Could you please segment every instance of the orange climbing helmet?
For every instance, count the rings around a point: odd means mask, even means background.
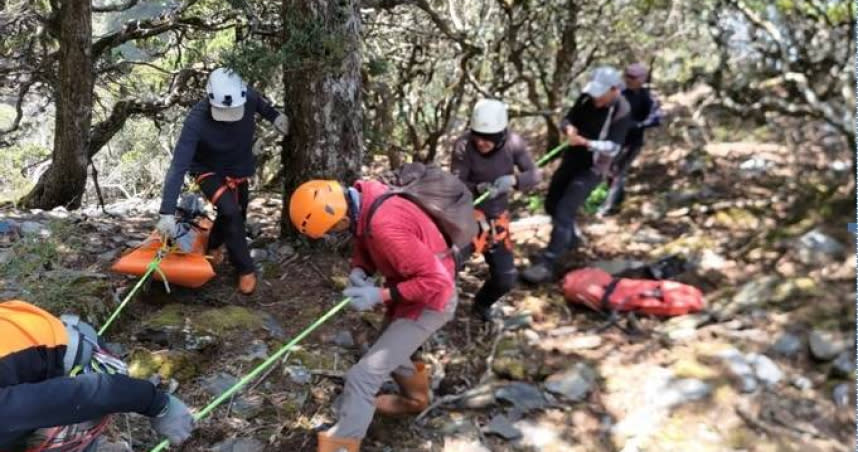
[[[347,214],[347,202],[344,189],[339,182],[330,180],[311,180],[301,185],[292,193],[289,206],[289,213],[292,223],[299,232],[315,239],[321,238],[325,234]]]

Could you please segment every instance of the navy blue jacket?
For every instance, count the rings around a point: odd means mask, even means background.
[[[164,183],[160,214],[171,214],[175,212],[178,197],[186,173],[196,174],[214,172],[221,176],[240,177],[249,177],[254,175],[256,162],[252,151],[253,139],[256,121],[255,114],[259,113],[262,117],[273,123],[279,114],[270,103],[252,89],[248,88],[248,98],[245,104],[245,114],[241,120],[234,122],[215,121],[211,115],[208,99],[198,102],[188,114],[174,151],[173,158]]]
[[[641,88],[637,90],[625,89],[622,93],[630,105],[631,110],[630,114],[633,124],[626,135],[625,146],[630,148],[635,147],[642,147],[644,142],[644,130],[648,128],[660,125],[661,113],[657,100],[655,101],[649,89],[645,88]]]

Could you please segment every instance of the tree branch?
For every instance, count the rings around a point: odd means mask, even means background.
[[[95,13],[118,12],[126,11],[132,8],[138,4],[140,0],[129,0],[125,3],[123,3],[101,6],[93,5],[92,10]]]

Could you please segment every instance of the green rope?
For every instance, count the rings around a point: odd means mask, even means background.
[[[556,147],[551,150],[536,162],[536,166],[540,167],[544,166],[551,158],[565,148],[568,144],[564,142],[560,144]]]
[[[131,299],[153,272],[157,271],[161,274],[164,281],[167,282],[160,270],[159,265],[163,257],[162,253],[159,252],[153,260],[147,265],[147,270],[137,283],[108,319],[98,332],[99,337],[104,334],[104,333]]]
[[[199,421],[208,415],[218,406],[243,387],[264,370],[273,364],[315,329],[349,304],[350,298],[347,297],[337,304],[321,317],[291,340],[265,361],[258,366],[235,384],[224,392],[202,410],[194,415],[195,420]],[[165,440],[149,451],[152,452],[159,452],[165,449],[169,446],[169,441]]]
[[[475,206],[486,200],[489,196],[491,191],[487,191],[482,194],[476,199],[475,199],[473,203]]]

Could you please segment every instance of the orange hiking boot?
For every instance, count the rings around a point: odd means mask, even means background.
[[[413,375],[409,377],[404,377],[394,373],[393,377],[394,381],[399,385],[401,394],[400,395],[390,394],[384,394],[376,397],[376,411],[382,415],[393,416],[415,414],[422,412],[429,405],[429,367],[423,362],[415,361],[414,364],[416,369]]]
[[[238,288],[239,292],[245,295],[250,295],[255,291],[257,284],[257,278],[254,272],[249,274],[241,275],[239,277],[238,284]]]
[[[343,438],[330,436],[323,432],[317,433],[318,447],[317,452],[359,452],[361,440],[358,438]]]

